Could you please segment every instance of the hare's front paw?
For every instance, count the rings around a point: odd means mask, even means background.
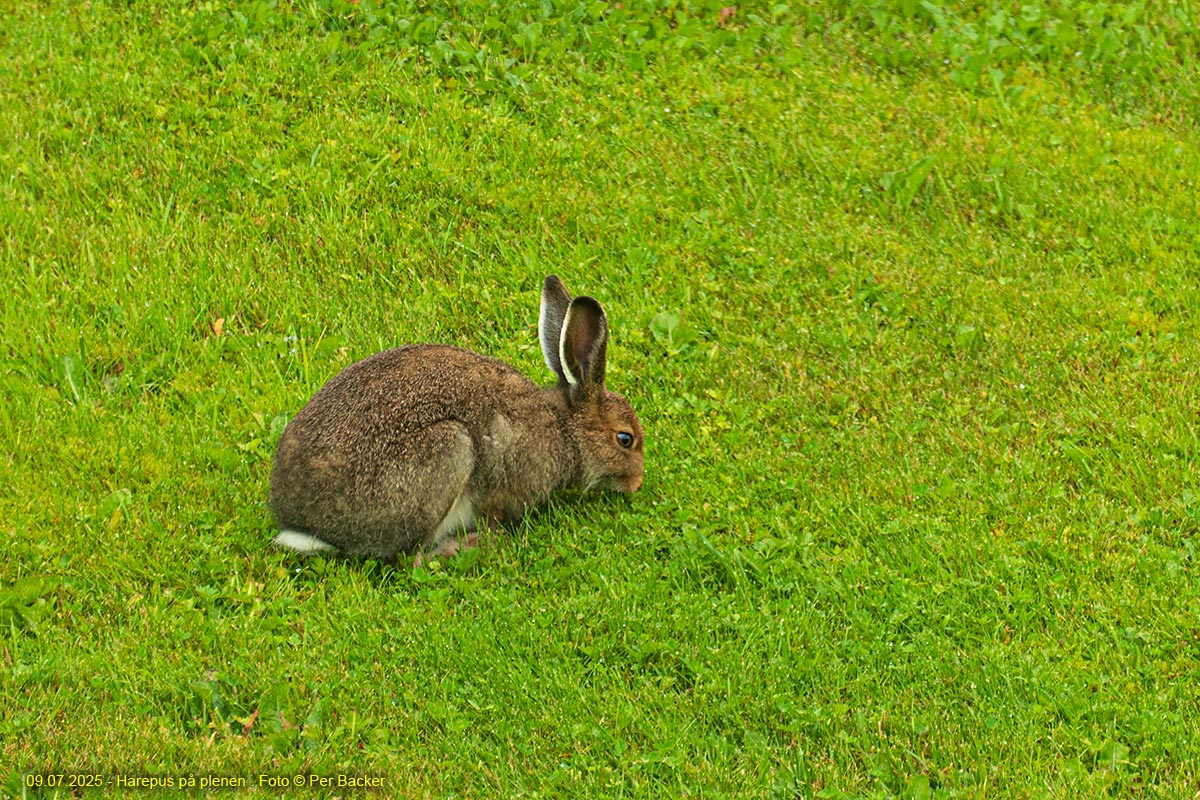
[[[455,556],[464,551],[477,546],[479,542],[478,533],[472,532],[457,536],[447,537],[435,550],[428,552],[418,552],[414,559],[414,567],[421,567],[429,560],[436,557],[449,558]]]

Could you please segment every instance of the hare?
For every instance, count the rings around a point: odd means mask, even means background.
[[[402,555],[451,555],[475,543],[474,527],[479,519],[491,524],[517,519],[559,489],[608,487],[627,494],[638,491],[643,481],[643,429],[626,399],[605,388],[607,317],[597,300],[583,295],[572,299],[557,276],[548,276],[543,283],[538,329],[544,361],[557,378],[556,386],[542,388],[507,363],[450,345],[420,344],[390,349],[354,363],[333,377],[286,426],[276,449],[270,489],[270,505],[281,532],[274,538],[275,545],[305,553],[325,551],[387,559]]]

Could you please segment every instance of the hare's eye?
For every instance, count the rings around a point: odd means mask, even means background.
[[[616,439],[618,444],[623,448],[628,448],[632,446],[633,442],[633,436],[629,433],[624,431],[616,432]]]

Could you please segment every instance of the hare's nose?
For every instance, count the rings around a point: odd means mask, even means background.
[[[636,475],[629,479],[627,484],[629,493],[637,492],[641,488],[643,481],[642,475]]]

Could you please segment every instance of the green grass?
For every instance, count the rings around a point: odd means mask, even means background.
[[[105,794],[174,796],[120,789],[115,776],[376,775],[399,797],[1194,797],[1200,777],[1200,593],[1195,555],[1200,518],[1200,102],[1196,3],[825,2],[749,7],[722,21],[722,3],[315,3],[6,4],[0,22],[0,383],[0,536],[0,795],[72,796],[46,776],[94,772],[110,781]],[[565,496],[461,558],[416,570],[275,552],[265,496],[273,446],[286,420],[340,367],[394,344],[431,339],[475,348],[547,379],[536,344],[537,287],[548,272],[605,303],[613,330],[609,379],[636,407],[647,430],[647,487],[635,497]]]

